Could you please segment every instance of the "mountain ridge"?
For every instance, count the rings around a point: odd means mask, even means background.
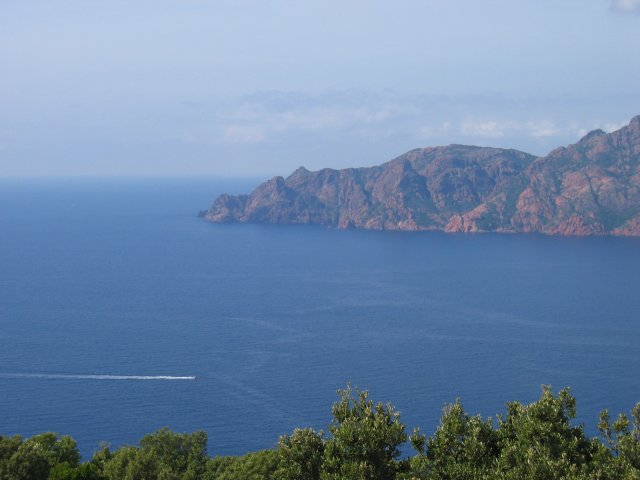
[[[545,156],[539,157],[518,150],[453,144],[445,146],[416,148],[378,166],[313,171],[300,167],[287,177],[276,176],[260,185],[249,195],[220,195],[208,210],[201,213],[205,220],[215,222],[253,222],[277,224],[316,224],[334,228],[355,228],[379,230],[440,230],[448,232],[468,232],[541,233],[553,235],[617,235],[640,236],[640,116],[635,116],[626,127],[610,133],[594,129],[574,144],[555,149]]]

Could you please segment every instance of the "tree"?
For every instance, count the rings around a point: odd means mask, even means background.
[[[107,480],[132,480],[132,476],[129,471],[129,465],[136,461],[137,452],[137,448],[132,446],[124,446],[113,452],[109,452],[109,455],[107,459],[103,464],[103,474]]]
[[[631,414],[631,422],[626,414],[621,414],[612,422],[607,410],[601,411],[598,428],[606,443],[606,448],[599,449],[601,454],[596,466],[597,468],[598,478],[609,479],[625,478],[630,479],[640,479],[640,402],[633,407]]]
[[[104,462],[104,475],[110,480],[198,480],[205,474],[208,459],[206,454],[207,436],[205,432],[196,432],[189,434],[183,434],[175,433],[165,428],[142,438],[139,448],[133,447],[124,447],[113,453],[102,454],[108,458]]]
[[[333,419],[329,429],[332,435],[325,445],[322,480],[392,480],[399,469],[398,455],[400,455],[399,446],[406,441],[405,427],[400,421],[400,415],[391,404],[373,403],[368,397],[368,392],[357,389],[353,392],[349,385],[345,390],[337,390],[340,398],[332,407]]]
[[[0,480],[46,480],[48,476],[50,468],[47,458],[43,451],[36,445],[23,442],[11,457],[5,461],[3,466],[0,470]]]
[[[399,461],[399,447],[407,438],[399,413],[391,404],[374,403],[365,391],[349,387],[338,391],[339,399],[332,407],[333,416],[328,437],[311,429],[297,429],[279,439],[277,449],[262,450],[241,456],[207,457],[207,435],[203,432],[180,434],[164,429],[143,437],[138,447],[125,446],[113,451],[103,444],[90,461],[81,464],[75,441],[69,437],[45,433],[24,440],[19,436],[0,436],[0,480],[351,480],[640,480],[640,402],[633,407],[630,415],[621,414],[613,420],[605,409],[601,414],[598,426],[602,439],[586,437],[582,425],[572,425],[576,415],[576,401],[566,388],[555,394],[545,385],[539,400],[528,405],[517,402],[508,402],[506,415],[498,415],[496,422],[467,414],[459,400],[444,408],[438,428],[429,438],[416,429],[410,439],[417,453],[413,458]]]
[[[237,457],[221,456],[212,458],[209,463],[207,473],[202,479],[209,480],[281,480],[276,474],[279,464],[279,457],[276,450],[262,450]]]
[[[80,458],[75,441],[69,436],[58,437],[55,433],[47,432],[22,441],[21,437],[0,438],[0,480],[47,480],[50,472],[56,465],[64,463],[72,469],[78,467]]]
[[[312,429],[309,428],[305,429],[295,429],[291,436],[282,436],[279,441],[278,448],[281,466],[278,471],[276,477],[282,480],[319,480],[322,466],[325,446],[322,432],[317,432]]]
[[[58,438],[57,434],[50,432],[36,435],[25,441],[26,444],[32,444],[44,452],[50,466],[65,462],[72,467],[78,466],[80,461],[80,455],[75,441],[70,436],[65,435]]]
[[[552,480],[557,479],[576,478],[587,473],[593,454],[596,450],[593,443],[587,439],[582,426],[572,426],[571,421],[576,417],[576,401],[566,388],[554,396],[550,387],[544,385],[540,400],[528,405],[523,405],[518,402],[507,403],[507,418],[499,417],[498,444],[500,451],[497,468],[500,473],[499,478],[510,479]]]
[[[461,403],[458,399],[454,404],[445,406],[440,423],[435,434],[427,440],[416,430],[410,439],[418,454],[411,462],[412,477],[423,479],[446,479],[469,480],[487,477],[498,455],[497,436],[490,418],[484,422],[480,416],[470,416],[465,412]]]
[[[12,456],[18,449],[22,443],[22,437],[18,435],[12,436],[4,436],[0,435],[0,466]]]
[[[190,434],[180,434],[171,431],[167,428],[163,428],[153,434],[144,436],[140,442],[140,451],[142,455],[147,455],[157,460],[160,471],[158,477],[170,478],[172,473],[179,475],[181,479],[187,480],[200,478],[206,468],[207,458],[207,434],[201,430]],[[160,475],[164,471],[165,475]]]
[[[97,465],[91,462],[87,462],[74,467],[67,462],[63,462],[55,465],[49,472],[48,480],[102,480],[100,469]]]

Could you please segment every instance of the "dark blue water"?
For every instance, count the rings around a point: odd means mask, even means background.
[[[0,433],[29,435],[48,430],[73,435],[86,457],[104,440],[115,446],[134,442],[163,425],[178,431],[207,430],[212,454],[234,454],[274,446],[279,435],[299,426],[327,427],[336,389],[350,382],[369,389],[374,399],[395,403],[409,428],[419,424],[426,433],[435,429],[442,405],[460,396],[468,411],[489,416],[504,411],[504,400],[534,401],[542,384],[571,387],[578,400],[579,417],[593,434],[598,410],[626,411],[640,399],[640,240],[619,238],[553,238],[541,236],[335,231],[320,228],[206,224],[194,215],[222,191],[249,191],[255,181],[193,180],[3,180],[0,184]],[[198,376],[197,381],[29,377],[21,374],[149,376]]]

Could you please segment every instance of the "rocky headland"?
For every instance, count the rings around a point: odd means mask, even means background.
[[[260,185],[249,195],[221,195],[202,216],[211,222],[255,222],[277,224],[316,224],[334,228],[355,228],[381,230],[440,230],[448,232],[533,232],[555,235],[617,235],[640,236],[640,116],[636,116],[628,126],[608,134],[600,130],[592,131],[575,144],[558,148],[542,158],[518,150],[458,145],[415,149],[379,166],[365,168],[327,169],[313,172],[301,167],[286,178],[278,176]]]

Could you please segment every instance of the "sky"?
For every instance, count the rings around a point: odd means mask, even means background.
[[[459,143],[520,149],[538,155],[575,141],[592,129],[616,130],[640,112],[640,0],[372,0],[310,1],[276,0],[0,0],[0,176],[194,176],[265,177],[288,174],[301,165],[313,170],[325,167],[340,168],[380,164],[413,148]]]

